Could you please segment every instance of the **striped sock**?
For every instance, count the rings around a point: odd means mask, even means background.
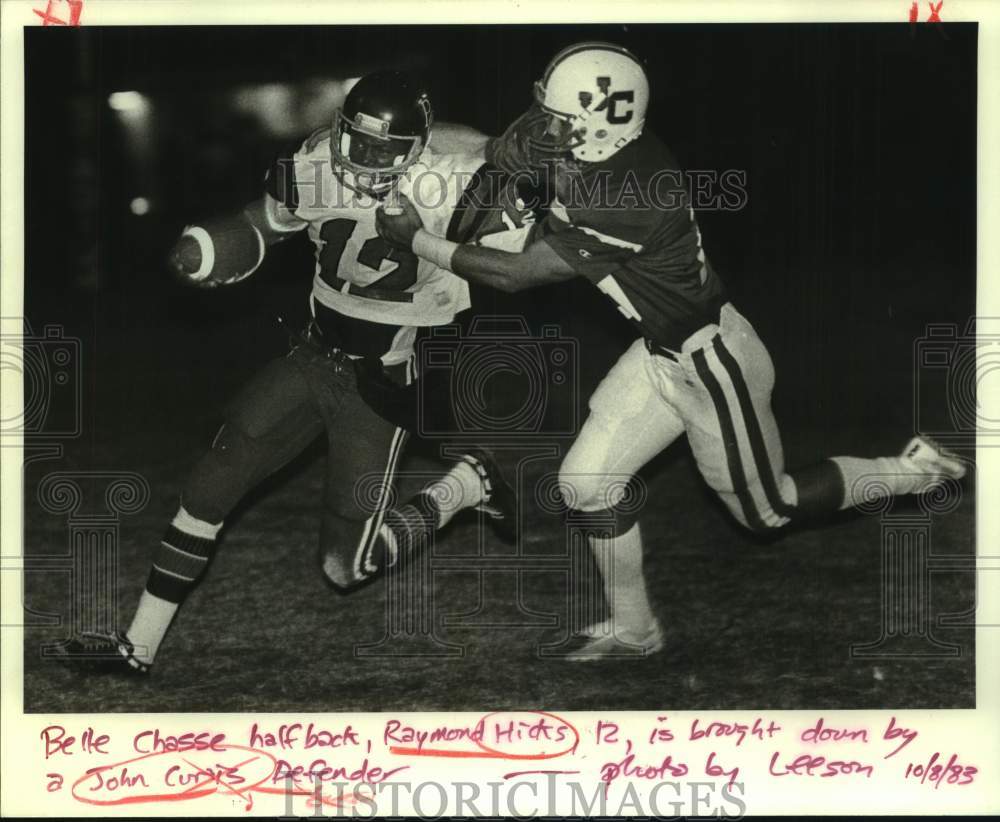
[[[409,502],[404,505],[386,512],[379,534],[385,550],[384,568],[405,561],[416,552],[424,549],[430,544],[434,533],[440,526],[441,515],[434,497],[427,492],[420,492]]]
[[[149,576],[127,636],[135,646],[135,657],[150,665],[180,605],[194,587],[209,561],[222,523],[212,524],[195,518],[181,506],[168,529],[155,555]]]

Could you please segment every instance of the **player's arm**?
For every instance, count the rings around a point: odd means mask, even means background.
[[[196,285],[211,286],[235,283],[249,276],[258,269],[264,259],[266,247],[281,241],[302,229],[307,224],[290,214],[268,194],[249,205],[241,212],[212,219],[185,228],[171,251],[169,265],[178,276]]]
[[[510,174],[526,173],[539,167],[538,158],[533,155],[526,141],[531,129],[538,130],[539,117],[537,107],[533,107],[508,127],[504,134],[497,136],[488,136],[470,127],[453,123],[435,123],[430,144],[435,152],[442,154],[467,154],[483,156],[493,165]]]
[[[474,245],[457,245],[447,259],[441,261],[449,264],[443,266],[462,278],[507,292],[514,292],[571,278],[577,273],[543,239],[530,243],[523,251],[514,252]],[[439,243],[453,245],[420,229],[424,236],[415,237],[413,249],[419,256],[438,253]],[[446,256],[449,249],[445,246],[440,248]]]
[[[531,138],[544,134],[549,118],[535,102],[526,111],[509,125],[502,135],[489,137],[467,126],[451,123],[435,123],[430,144],[437,153],[464,153],[484,155],[488,162],[510,174],[524,173],[540,167],[541,158],[531,149]]]
[[[601,230],[587,225],[574,225],[549,214],[546,234],[518,250],[484,247],[492,236],[500,237],[517,236],[519,231],[502,232],[482,238],[474,245],[463,245],[425,230],[420,215],[406,196],[400,198],[401,214],[389,215],[380,210],[376,215],[376,229],[384,239],[466,279],[510,292],[580,276],[598,284],[643,251],[643,240],[648,228],[641,219],[633,219],[629,211],[616,221],[605,219]]]
[[[296,234],[307,226],[307,222],[296,216],[292,210],[274,198],[268,192],[263,197],[249,204],[243,211],[243,215],[260,233],[264,241],[265,245],[269,246],[285,240]]]
[[[245,207],[241,212],[211,219],[200,224],[187,226],[174,246],[168,260],[169,266],[177,276],[188,282],[208,287],[239,282],[257,270],[264,259],[266,248],[301,231],[308,224],[295,214],[298,205],[294,165],[294,149],[290,147],[277,155],[267,173],[264,196]]]
[[[511,251],[474,245],[464,245],[433,234],[423,227],[422,217],[408,197],[402,195],[398,198],[399,214],[389,214],[382,208],[376,213],[376,227],[380,235],[391,244],[412,251],[418,256],[467,280],[509,292],[514,292],[549,283],[569,279],[577,273],[544,240],[531,243],[521,251]]]

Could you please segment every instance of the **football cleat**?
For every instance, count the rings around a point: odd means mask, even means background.
[[[620,628],[612,633],[612,620],[589,626],[578,636],[588,638],[581,646],[565,655],[566,660],[576,662],[596,661],[604,659],[645,658],[662,650],[664,646],[664,635],[659,622],[655,620],[646,626]]]
[[[966,468],[957,457],[927,438],[918,436],[913,438],[906,446],[901,454],[901,458],[913,465],[924,478],[916,493],[923,493],[949,479],[957,481],[965,476]]]
[[[110,633],[102,632],[83,632],[60,650],[58,658],[65,664],[69,665],[83,673],[104,674],[134,677],[150,674],[151,665],[143,662],[136,657],[134,645],[126,636],[115,631]]]
[[[476,448],[463,455],[461,459],[473,467],[481,479],[483,488],[483,500],[475,507],[488,515],[498,536],[508,542],[513,542],[516,537],[516,494],[492,455],[486,449]]]

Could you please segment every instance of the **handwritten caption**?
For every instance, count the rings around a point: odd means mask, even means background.
[[[878,724],[838,725],[822,716],[792,723],[762,715],[746,722],[710,716],[680,717],[657,715],[624,727],[617,718],[589,721],[578,728],[564,717],[544,712],[495,712],[465,723],[441,724],[438,717],[364,719],[363,728],[350,721],[252,721],[236,733],[201,726],[175,732],[152,726],[124,736],[92,725],[77,729],[51,723],[39,732],[39,753],[44,762],[44,790],[50,793],[68,791],[77,802],[101,806],[151,802],[191,801],[222,794],[252,806],[255,795],[308,796],[315,803],[337,806],[371,800],[377,787],[390,781],[418,778],[420,768],[431,760],[452,759],[493,763],[498,777],[509,779],[527,774],[572,774],[603,787],[606,793],[619,786],[708,777],[730,787],[743,782],[813,780],[869,780],[879,778],[933,790],[959,788],[975,783],[980,770],[957,750],[924,750],[919,730],[893,715]]]

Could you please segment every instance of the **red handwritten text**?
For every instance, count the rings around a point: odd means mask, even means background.
[[[689,769],[685,763],[673,761],[672,755],[668,755],[661,760],[659,764],[635,764],[635,754],[629,751],[623,758],[617,761],[604,763],[600,769],[600,778],[606,785],[606,791],[613,781],[620,778],[644,779],[662,781],[670,777],[678,777],[686,775]]]
[[[861,774],[869,778],[873,775],[873,766],[856,761],[830,760],[823,756],[815,756],[807,754],[800,755],[791,762],[784,765],[778,765],[779,752],[775,752],[772,756],[769,765],[769,771],[771,775],[780,777],[790,775],[828,778],[842,775]],[[817,769],[824,769],[817,774]]]
[[[266,752],[234,745],[220,745],[216,747],[186,748],[183,753],[177,750],[161,750],[111,765],[89,769],[73,783],[71,790],[75,800],[91,805],[106,806],[139,803],[195,800],[224,790],[244,799],[248,808],[252,806],[251,792],[270,778],[274,771],[276,760]]]
[[[161,734],[158,728],[141,732],[134,737],[133,744],[134,750],[140,753],[199,751],[211,750],[218,752],[224,750],[223,743],[225,739],[225,734],[208,731],[194,732],[188,732],[175,736]]]
[[[896,717],[892,715],[888,726],[883,735],[883,739],[888,740],[894,740],[900,737],[903,737],[903,742],[899,745],[890,753],[885,756],[885,759],[890,758],[911,742],[917,737],[918,732],[914,730],[910,730],[904,727],[896,725]]]
[[[359,746],[360,742],[356,732],[349,723],[343,730],[332,732],[309,723],[304,736],[304,748],[323,747],[336,748],[346,746]],[[299,740],[302,727],[301,723],[279,726],[276,734],[260,731],[258,724],[254,723],[251,730],[249,743],[251,747],[272,747],[279,746],[283,749],[294,747]]]
[[[765,728],[762,719],[757,718],[751,726],[741,723],[710,722],[704,729],[699,728],[699,719],[692,720],[689,740],[697,740],[709,737],[736,737],[736,746],[739,747],[745,740],[749,736],[762,740],[769,739],[777,732],[781,730],[781,726],[777,725],[771,720]]]
[[[821,716],[815,725],[802,732],[800,739],[804,742],[811,742],[815,743],[826,742],[855,741],[868,742],[868,733],[866,729],[858,729],[854,730],[824,727],[824,720]]]
[[[496,712],[485,716],[473,726],[457,727],[441,726],[429,731],[405,725],[397,720],[388,720],[383,735],[384,742],[393,754],[448,757],[493,758],[519,760],[551,759],[574,753],[579,743],[579,733],[572,724],[558,716],[544,712]],[[477,747],[446,747],[439,744],[465,740],[472,743]],[[427,743],[439,743],[433,747]]]
[[[596,740],[597,744],[616,744],[618,740],[619,725],[613,721],[599,720],[596,726]]]
[[[739,768],[737,767],[727,770],[716,762],[716,752],[710,753],[706,763],[706,774],[710,776],[729,776],[727,784],[732,786],[736,779],[739,773]]]
[[[907,767],[904,777],[919,779],[921,784],[925,784],[929,781],[935,789],[939,788],[943,781],[951,785],[967,785],[973,782],[978,770],[975,766],[964,766],[958,763],[958,758],[956,754],[952,754],[945,766],[937,762],[941,757],[941,753],[935,752],[925,764],[910,763]]]
[[[335,767],[329,764],[323,759],[314,760],[307,768],[303,766],[293,766],[285,760],[278,760],[272,779],[274,783],[284,780],[290,780],[296,784],[305,779],[309,784],[314,784],[318,781],[337,781],[360,782],[371,784],[379,784],[400,771],[406,770],[409,766],[402,766],[392,769],[387,769],[370,765],[367,756],[358,767],[352,768],[341,766]]]
[[[58,754],[73,755],[72,747],[77,744],[81,753],[95,753],[106,754],[104,747],[109,741],[108,735],[104,734],[97,735],[93,727],[88,727],[81,735],[79,741],[73,736],[67,736],[65,727],[57,725],[45,727],[40,735],[45,745],[45,759]]]
[[[669,728],[661,727],[654,727],[650,732],[648,741],[651,745],[655,742],[664,742],[673,741],[675,737],[673,732]],[[661,723],[667,720],[667,716],[658,716],[657,721]]]

